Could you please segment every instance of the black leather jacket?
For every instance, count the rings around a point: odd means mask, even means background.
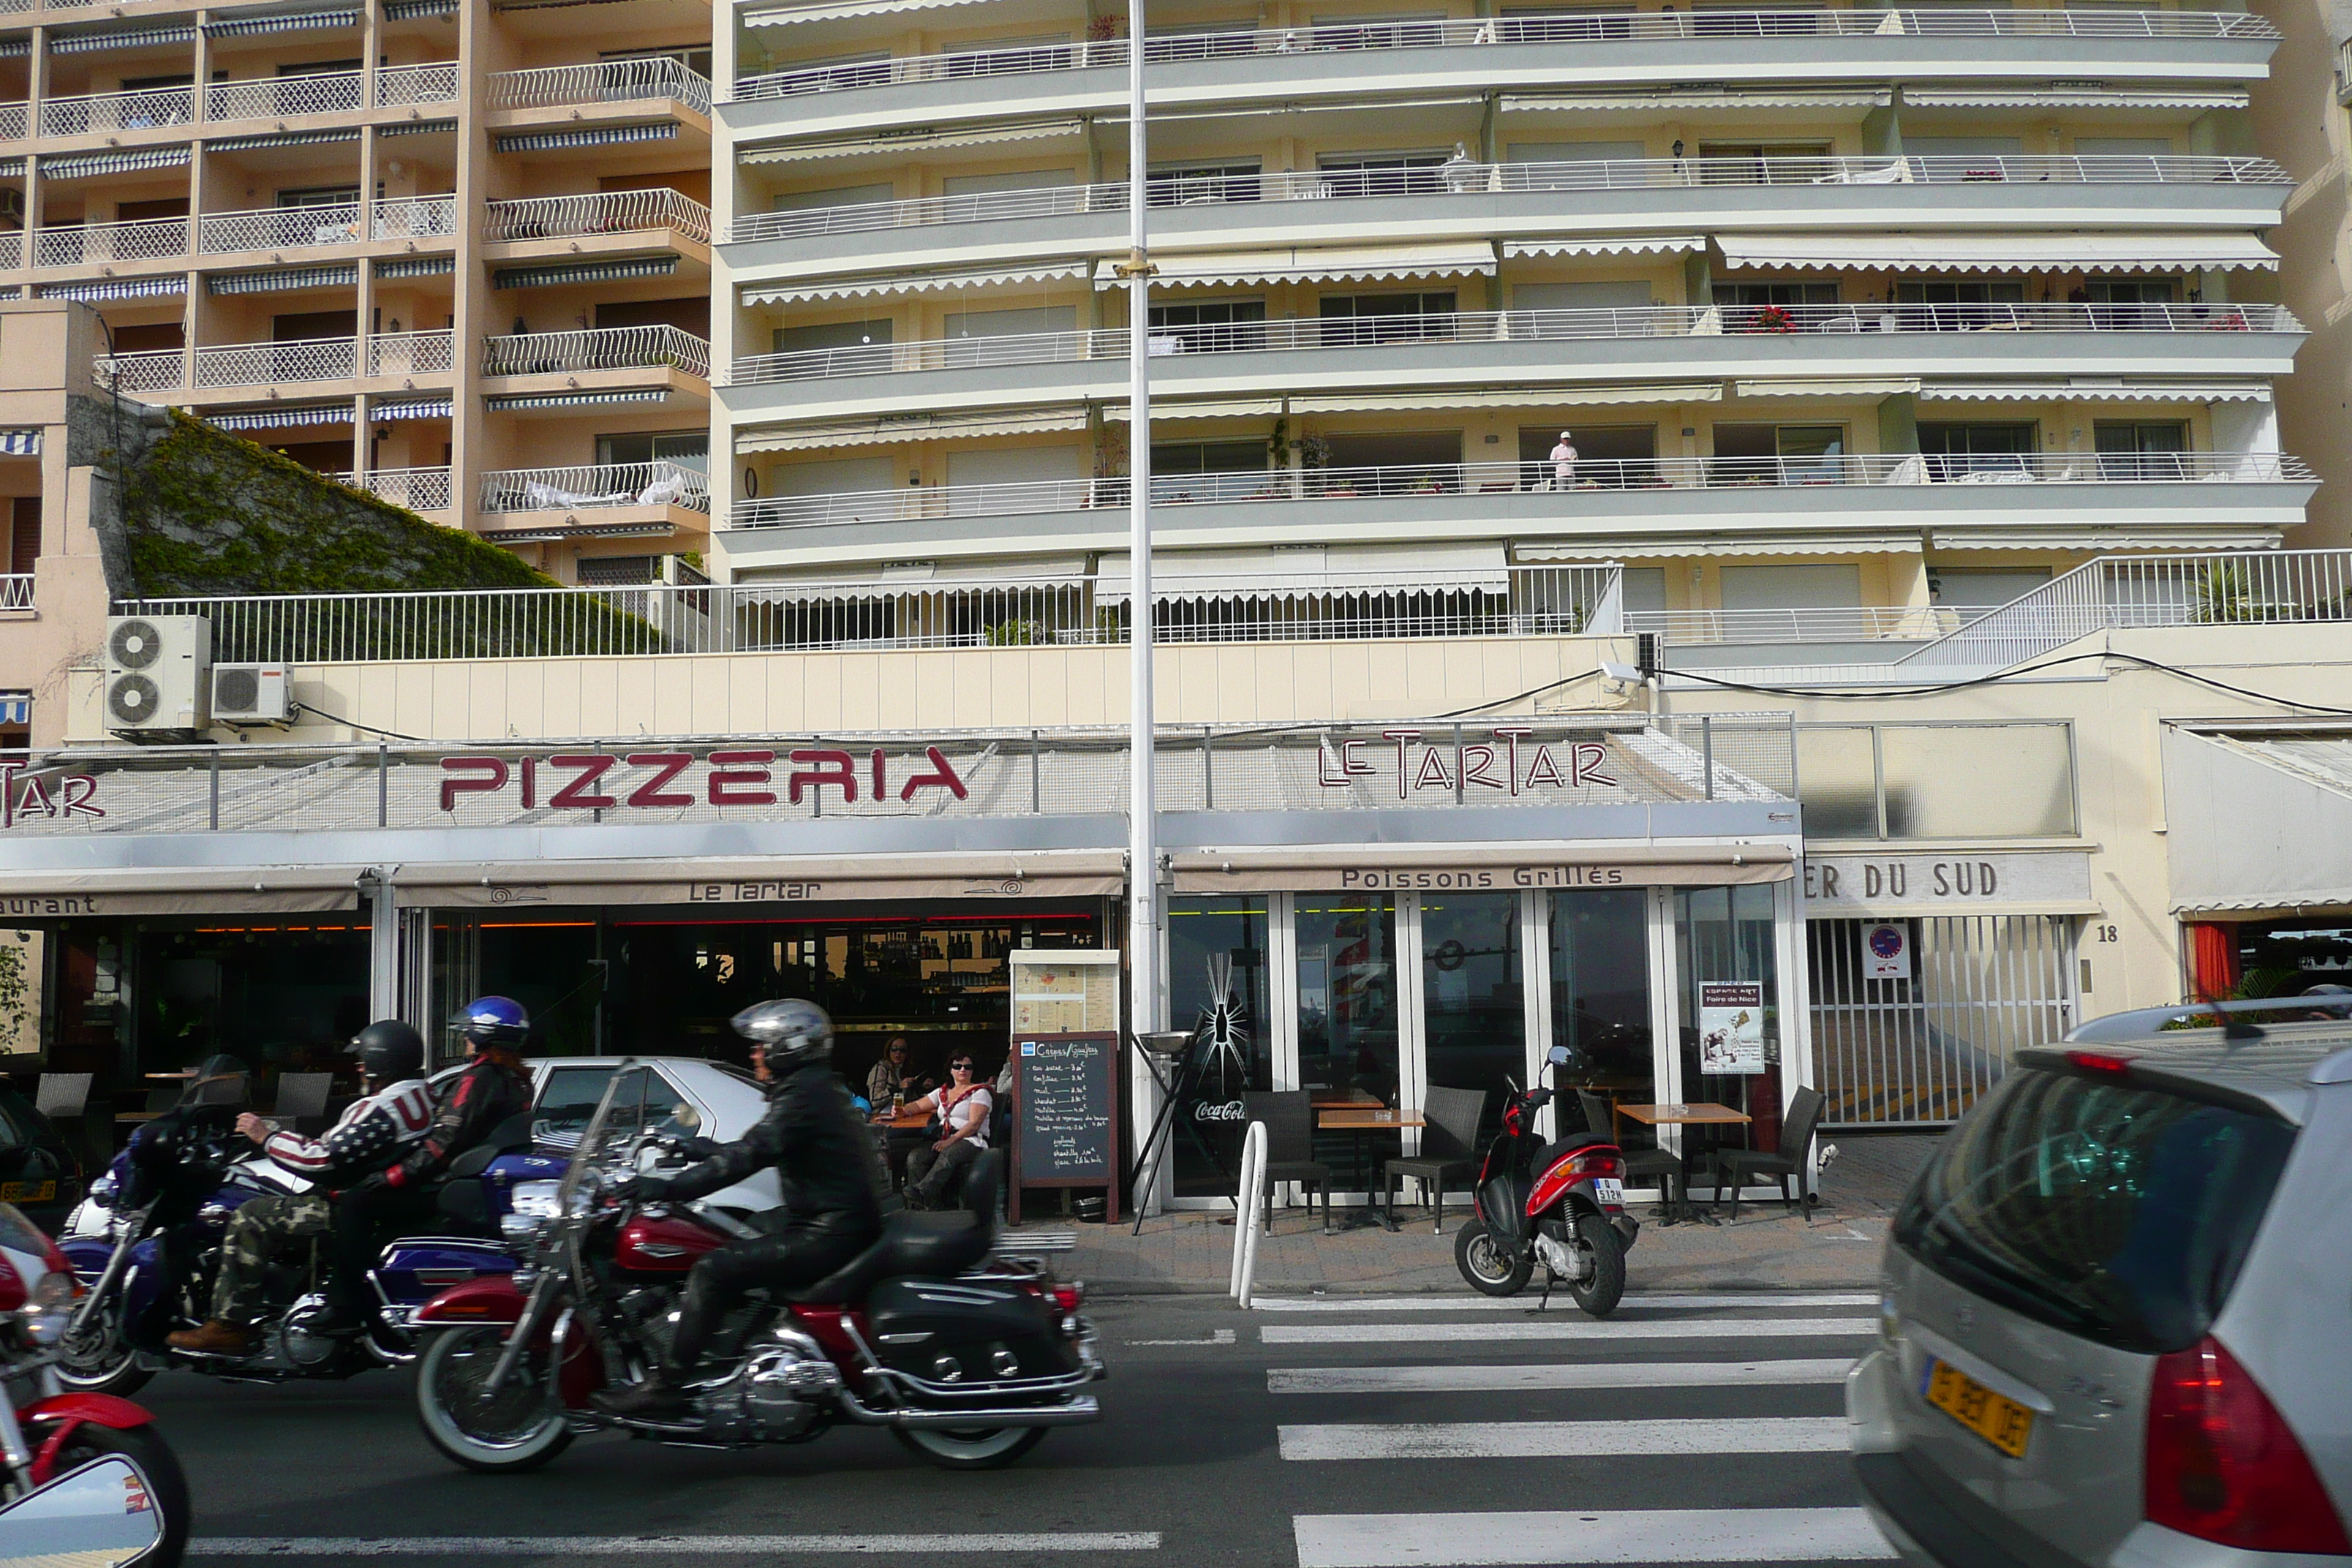
[[[698,1197],[740,1182],[761,1170],[773,1167],[779,1173],[782,1197],[782,1229],[812,1228],[878,1234],[882,1218],[872,1142],[841,1079],[824,1064],[809,1064],[788,1072],[769,1087],[767,1113],[743,1138],[723,1146],[701,1162],[661,1180],[663,1196],[679,1201]]]
[[[488,1056],[477,1057],[440,1100],[430,1130],[383,1172],[388,1185],[412,1188],[436,1181],[454,1159],[487,1139],[504,1121],[530,1109],[533,1100],[529,1070]]]

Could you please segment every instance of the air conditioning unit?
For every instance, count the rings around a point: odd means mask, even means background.
[[[282,665],[227,664],[211,667],[210,714],[215,723],[237,724],[285,723],[291,718],[287,668]]]
[[[209,726],[209,623],[204,616],[110,616],[106,629],[104,700],[106,728],[111,732],[134,739],[163,739],[196,733]]]

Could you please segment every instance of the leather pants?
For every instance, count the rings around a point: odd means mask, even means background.
[[[791,1227],[772,1236],[734,1242],[704,1256],[693,1266],[683,1297],[666,1368],[674,1380],[690,1377],[720,1320],[748,1289],[758,1287],[788,1291],[814,1284],[849,1263],[878,1238],[879,1229],[868,1219],[833,1225],[820,1224]]]

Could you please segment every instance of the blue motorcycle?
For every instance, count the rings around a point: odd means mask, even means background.
[[[185,1352],[165,1344],[167,1334],[206,1319],[228,1222],[237,1208],[260,1196],[306,1192],[310,1184],[280,1167],[235,1129],[235,1108],[205,1106],[139,1130],[68,1224],[60,1247],[86,1289],[60,1345],[58,1375],[72,1390],[127,1395],[161,1371],[179,1366],[238,1383],[341,1378],[414,1360],[413,1314],[446,1289],[478,1277],[511,1274],[517,1264],[504,1239],[515,1184],[560,1178],[567,1157],[531,1152],[530,1118],[519,1115],[452,1164],[439,1195],[440,1234],[399,1238],[386,1245],[369,1276],[377,1306],[359,1335],[320,1333],[313,1327],[326,1310],[327,1250],[322,1241],[269,1265],[261,1349],[240,1356]]]

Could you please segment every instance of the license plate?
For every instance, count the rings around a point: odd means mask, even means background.
[[[1927,1402],[2012,1458],[2021,1458],[2027,1449],[2034,1418],[2034,1411],[1988,1388],[1940,1360],[1930,1362],[1922,1392]]]
[[[20,1182],[0,1183],[0,1202],[39,1202],[52,1200],[56,1195],[57,1184],[55,1180],[38,1183]]]
[[[1604,1205],[1622,1206],[1623,1202],[1622,1183],[1618,1179],[1594,1178],[1594,1194],[1596,1201]]]

